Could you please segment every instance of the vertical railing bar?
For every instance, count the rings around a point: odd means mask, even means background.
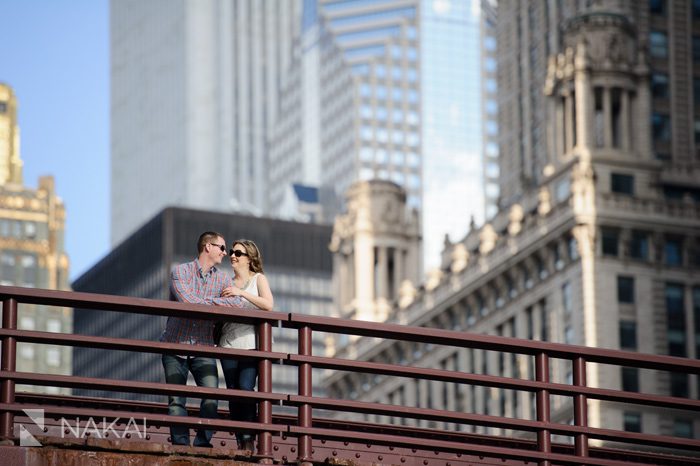
[[[307,363],[301,363],[298,369],[298,394],[303,397],[312,397],[312,371],[311,364]],[[312,459],[312,437],[309,435],[300,435],[298,438],[298,456],[297,460],[299,465],[310,466]],[[305,356],[312,356],[312,332],[310,326],[306,325],[299,328],[298,333],[298,354]],[[308,428],[312,427],[312,409],[309,404],[303,403],[298,408],[298,425],[304,428]]]
[[[259,463],[272,464],[272,435],[270,431],[263,431],[258,434],[258,442],[257,455]],[[259,362],[259,392],[272,393],[272,362],[268,359],[264,359]],[[272,351],[272,332],[270,323],[266,321],[259,324],[258,328],[259,340],[259,349],[262,351]],[[259,413],[258,418],[261,423],[268,424],[272,424],[272,405],[270,400],[264,400],[259,403]]]
[[[588,428],[587,409],[587,397],[581,393],[574,395],[574,425],[581,427]],[[578,357],[573,360],[573,382],[575,387],[586,387],[586,360],[582,357]],[[575,437],[575,455],[581,457],[588,457],[589,452],[588,437],[586,434],[577,434]]]
[[[537,419],[539,422],[550,423],[550,397],[548,389],[541,389],[537,391],[536,401],[537,413]],[[549,383],[549,356],[544,352],[536,354],[535,375],[538,382]],[[548,429],[540,429],[537,434],[537,444],[539,452],[547,454],[551,452],[551,431]],[[539,463],[540,466],[551,466],[551,461],[542,459]]]
[[[0,370],[14,372],[16,369],[16,338],[12,337],[5,337],[2,342],[2,354],[0,360]],[[8,298],[3,301],[2,328],[14,330],[17,329],[17,320],[18,304],[16,299]],[[14,439],[14,413],[7,411],[0,412],[0,440],[6,441]],[[0,401],[7,404],[15,402],[15,384],[14,380],[7,379],[2,381],[0,388]]]

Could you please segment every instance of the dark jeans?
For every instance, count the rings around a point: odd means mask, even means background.
[[[251,391],[255,389],[256,381],[258,374],[258,362],[253,360],[221,359],[221,363],[227,388]],[[257,404],[255,401],[243,400],[231,400],[229,403],[230,419],[238,421],[255,422],[257,418]],[[253,433],[249,431],[242,431],[235,434],[239,442],[253,438]]]
[[[215,358],[204,357],[190,357],[184,358],[164,353],[162,357],[166,383],[186,385],[188,372],[192,373],[197,386],[214,388],[218,387],[218,372]],[[178,396],[168,396],[168,415],[187,416],[186,403],[186,397]],[[170,430],[172,443],[179,445],[189,445],[189,428],[184,426],[171,426]],[[200,417],[217,419],[218,400],[207,399],[202,399],[200,406]],[[210,441],[214,431],[198,429],[193,446],[211,446]]]

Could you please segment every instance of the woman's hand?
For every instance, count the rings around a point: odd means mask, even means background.
[[[222,297],[229,297],[242,296],[242,290],[234,286],[229,286],[222,291],[221,296]]]

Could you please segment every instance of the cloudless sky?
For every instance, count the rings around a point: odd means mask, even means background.
[[[13,88],[18,101],[18,115],[20,130],[20,155],[24,163],[24,185],[36,189],[39,175],[55,176],[57,193],[64,201],[67,212],[65,246],[71,262],[70,271],[71,280],[78,277],[109,251],[109,37],[108,0],[0,0],[0,80]]]

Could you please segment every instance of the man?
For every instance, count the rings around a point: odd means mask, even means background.
[[[171,300],[189,303],[225,305],[241,308],[253,308],[240,297],[221,298],[221,292],[232,284],[230,276],[216,267],[227,256],[225,240],[221,234],[209,231],[201,234],[197,242],[198,256],[194,261],[172,267],[170,288]],[[190,371],[198,387],[218,387],[218,375],[216,359],[182,354],[163,354],[162,359],[166,383],[185,385]],[[160,340],[164,342],[198,345],[214,346],[213,335],[214,320],[169,317],[164,331]],[[168,402],[168,415],[187,416],[185,396],[170,396]],[[189,428],[182,426],[172,426],[170,430],[172,443],[176,445],[189,445]],[[202,399],[200,406],[200,418],[217,418],[217,400]],[[211,447],[212,430],[198,429],[193,446]]]

